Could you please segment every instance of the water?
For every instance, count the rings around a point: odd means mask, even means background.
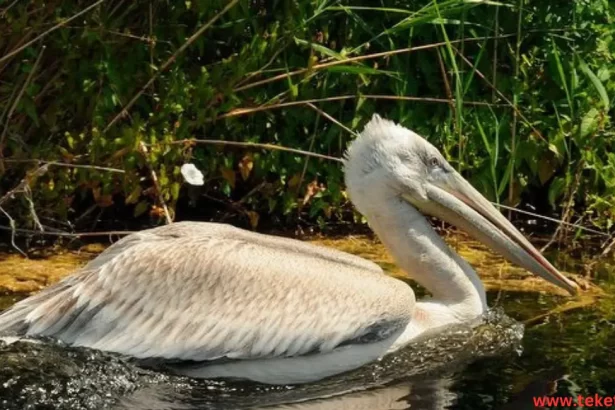
[[[615,396],[615,304],[609,294],[613,294],[613,286],[605,284],[607,296],[585,303],[583,298],[573,300],[547,292],[495,290],[489,292],[490,306],[497,307],[478,323],[457,327],[416,344],[377,363],[318,383],[300,386],[267,386],[246,382],[202,381],[169,375],[135,366],[129,359],[98,351],[70,348],[50,342],[40,343],[19,342],[8,345],[0,343],[0,409],[88,409],[147,410],[230,409],[264,408],[269,409],[514,409],[535,409],[532,397],[553,394],[563,396],[592,395]],[[14,303],[16,296],[0,300],[0,309]],[[517,289],[519,285],[509,286],[502,282],[501,288]],[[510,282],[518,279],[519,272],[515,270]],[[498,276],[502,278],[502,268],[498,267]],[[567,311],[570,306],[583,306]]]
[[[371,403],[367,408],[373,409],[374,403],[390,401],[412,386],[412,393],[419,389],[424,393],[412,396],[424,400],[428,397],[455,398],[449,390],[453,381],[451,371],[460,372],[462,368],[477,358],[490,356],[519,355],[524,326],[505,315],[501,309],[495,309],[474,323],[456,326],[368,366],[318,383],[298,386],[268,386],[247,382],[203,381],[163,374],[137,367],[128,359],[111,354],[83,348],[71,348],[47,339],[42,343],[35,341],[20,341],[9,344],[0,343],[0,360],[4,365],[0,370],[0,404],[6,409],[95,409],[102,408],[125,409],[219,409],[260,407],[267,408],[321,408],[327,403],[337,408],[343,403]]]

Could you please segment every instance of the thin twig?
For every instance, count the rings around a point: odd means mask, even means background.
[[[263,67],[256,71],[246,74],[245,78],[241,79],[235,87],[240,87],[252,78],[259,75],[263,74],[267,69],[270,65],[274,63],[279,54],[286,50],[288,43],[283,46],[278,48],[274,53],[267,63],[265,63]]]
[[[154,76],[154,51],[155,43],[152,39],[149,44],[150,69],[150,76]],[[149,36],[151,40],[153,37],[153,0],[150,0],[149,5]],[[152,92],[156,92],[154,86],[152,83]]]
[[[62,71],[58,70],[50,79],[46,80],[45,84],[39,92],[34,98],[34,101],[35,105],[39,103],[41,98],[56,84],[56,80],[62,75]],[[51,66],[55,69],[55,65]]]
[[[22,35],[24,36],[20,38],[14,46],[15,47],[19,47],[29,41],[30,38],[36,34],[33,30],[29,30]],[[0,64],[0,76],[2,75],[4,71],[10,64],[10,60],[9,60],[7,61],[6,61],[2,64]]]
[[[24,187],[28,186],[33,180],[45,174],[48,170],[48,165],[42,165],[37,169],[33,172],[25,176],[20,182],[17,186],[10,190],[0,198],[0,206],[10,199],[12,199],[14,194],[24,191]]]
[[[442,46],[446,46],[448,42],[440,42],[430,44],[399,49],[347,58],[342,60],[336,60],[324,63],[314,65],[308,68],[300,69],[290,72],[244,85],[245,86],[236,87],[233,91],[237,92],[246,90],[254,87],[301,74],[308,72],[314,72],[326,68],[366,60],[384,57],[411,52],[436,48]],[[462,41],[471,41],[473,42],[496,38],[504,38],[514,36],[513,34],[496,37],[487,37],[467,38]],[[451,40],[448,44],[453,44],[460,43],[462,40]]]
[[[494,206],[515,212],[519,213],[550,221],[556,223],[565,225],[603,236],[609,236],[609,234],[591,228],[585,227],[581,225],[567,222],[554,218],[527,211],[493,202],[492,203]]]
[[[145,36],[140,36],[127,33],[120,32],[112,30],[106,30],[102,28],[97,27],[79,26],[65,26],[65,28],[82,30],[87,31],[95,31],[101,33],[105,33],[110,34],[141,41],[148,44],[154,44],[159,42],[171,45],[172,43],[169,41],[160,40],[156,39],[152,36],[147,37]]]
[[[607,255],[615,245],[615,234],[614,234],[610,236],[608,241],[603,245],[603,251],[602,251],[600,256],[603,257]]]
[[[345,100],[357,98],[355,95],[346,95],[344,96],[338,96],[319,99],[314,99],[295,101],[266,105],[262,105],[257,107],[239,108],[234,109],[217,117],[216,120],[244,115],[274,109],[278,109],[296,106],[302,106],[309,103],[326,102]]]
[[[46,173],[48,169],[48,165],[43,165],[32,173],[24,177],[17,186],[10,190],[0,198],[0,210],[9,220],[11,235],[11,243],[14,248],[27,257],[27,255],[15,244],[16,227],[14,219],[2,208],[2,205],[10,199],[13,199],[16,193],[24,192],[30,204],[30,208],[36,225],[42,232],[43,229],[34,210],[33,203],[30,197],[31,193],[30,188],[30,182]]]
[[[29,208],[32,219],[34,224],[40,231],[45,231],[36,212],[34,202],[32,198],[32,191],[29,185],[26,185],[23,190],[24,193],[24,197],[28,203]]]
[[[494,41],[493,48],[492,74],[492,79],[494,86],[497,87],[497,73],[498,51],[498,41]],[[495,15],[494,17],[495,21],[495,25],[494,32],[497,37],[499,30],[499,12],[500,8],[496,4],[495,9]],[[496,97],[495,88],[492,91],[492,103],[495,103]]]
[[[155,82],[159,75],[166,71],[176,60],[181,53],[182,53],[215,22],[238,2],[240,0],[231,0],[222,10],[206,23],[202,26],[179,47],[173,54],[159,69],[122,109],[108,124],[103,131],[105,133],[120,119],[127,115],[128,112],[144,92]]]
[[[309,156],[306,156],[302,171],[300,175],[299,181],[296,186],[295,195],[298,195],[302,187],[307,170],[310,158]],[[312,152],[315,142],[318,128],[320,123],[321,116],[319,113],[316,117],[313,130],[308,149],[309,152]],[[297,207],[297,212],[300,213],[300,207]]]
[[[98,208],[98,204],[94,203],[89,207],[79,216],[75,219],[74,224],[75,225],[79,225],[83,219],[84,220],[87,217]]]
[[[99,0],[81,11],[67,19],[62,21],[54,26],[48,30],[44,32],[32,40],[12,51],[0,58],[0,63],[4,61],[17,54],[26,48],[38,41],[52,32],[65,25],[71,21],[86,13],[97,6],[104,2],[106,0]]]
[[[362,98],[372,99],[395,100],[406,101],[429,102],[439,103],[456,104],[456,99],[451,99],[453,100],[439,98],[423,97],[400,96],[382,95],[361,95]],[[475,106],[500,107],[507,107],[509,104],[494,104],[486,102],[476,101],[468,101],[464,100],[461,104]]]
[[[358,135],[356,132],[350,129],[334,118],[327,113],[322,110],[311,103],[306,103],[306,105],[314,110],[318,113],[332,122],[349,133],[357,137]]]
[[[544,136],[540,133],[515,105],[486,78],[482,72],[477,69],[465,56],[459,54],[463,61],[470,66],[483,81],[491,88],[516,112],[520,118],[524,120],[526,124],[530,127],[535,134],[542,139],[545,140]],[[457,49],[453,47],[458,54],[459,52]]]
[[[74,233],[59,231],[48,231],[42,232],[34,230],[28,229],[19,228],[15,228],[14,231],[20,234],[27,234],[48,236],[61,237],[73,237],[71,238],[88,237],[106,236],[115,235],[129,235],[138,231],[110,231],[94,232]],[[10,227],[0,225],[0,230],[9,231],[14,230]]]
[[[0,206],[0,212],[2,212],[6,217],[9,221],[10,226],[9,230],[11,231],[11,244],[15,250],[16,249],[19,252],[25,257],[27,258],[27,254],[20,249],[16,244],[15,242],[16,232],[16,227],[14,219]]]
[[[5,8],[3,9],[1,14],[0,17],[4,18],[5,16],[8,12],[19,0],[15,0]]]
[[[114,17],[114,14],[118,11],[123,10],[128,7],[124,5],[125,1],[126,0],[121,0],[117,2],[108,14],[108,18]]]
[[[373,99],[406,101],[427,102],[452,104],[456,103],[455,99],[450,100],[448,99],[425,97],[400,96],[388,95],[345,95],[343,96],[338,96],[315,99],[293,101],[275,104],[263,105],[255,107],[237,108],[216,117],[216,120],[250,114],[259,112],[296,106],[302,106],[309,103],[314,103],[338,101],[345,100],[362,98],[369,99]],[[504,107],[508,107],[508,104],[492,104],[487,102],[475,101],[464,101],[463,104],[477,106]]]
[[[94,232],[74,233],[59,231],[58,232],[50,231],[41,232],[34,230],[16,228],[14,232],[26,234],[35,234],[47,236],[74,237],[89,237],[115,235],[127,235],[137,232],[135,231],[114,231]],[[515,208],[491,202],[495,206],[511,210],[515,212],[532,216],[537,218],[546,220],[557,223],[562,223],[563,221],[550,217]],[[611,247],[615,246],[615,235],[610,236],[606,233],[575,224],[567,223],[563,223],[598,235],[609,237],[610,242],[603,252],[603,256],[608,253]],[[339,158],[323,156],[312,153],[307,153],[307,155],[323,159],[333,160],[337,162],[344,162]],[[14,230],[10,227],[0,225],[0,230],[6,230],[11,231]],[[284,147],[275,147],[279,149]],[[270,149],[272,147],[264,147]],[[305,155],[305,153],[297,152]],[[268,145],[266,144],[258,144],[261,145]]]
[[[445,66],[441,55],[440,50],[435,50],[436,54],[438,58],[440,69],[444,84],[449,103],[453,118],[453,123],[455,128],[457,128],[457,117],[456,106],[451,89],[449,80],[447,75]]]
[[[1,136],[0,137],[0,161],[3,157],[5,139],[10,123],[10,121],[16,108],[24,93],[27,88],[28,87],[39,64],[46,47],[44,45],[40,51],[20,91],[14,101],[9,111],[5,121],[5,125]],[[0,165],[0,169],[3,167]]]
[[[141,141],[139,145],[139,150],[142,154],[150,169],[150,172],[154,186],[158,195],[160,203],[163,209],[165,215],[166,223],[170,225],[173,221],[171,217],[167,206],[161,191],[159,181],[156,173],[148,158],[148,151],[146,145]]]
[[[12,105],[9,103],[14,100],[13,99],[18,91],[18,87],[13,87],[13,89],[1,114],[0,115],[0,126],[3,124],[5,116],[7,115],[7,113]],[[7,121],[7,125],[8,127],[8,123]]]
[[[228,207],[232,208],[235,214],[239,213],[248,217],[249,219],[249,211],[243,206],[248,199],[267,185],[267,182],[262,182],[253,188],[245,195],[239,200],[234,202],[227,203],[210,196],[206,196],[210,199],[223,204]],[[231,216],[232,216],[231,212],[225,212],[225,214],[221,217],[221,221],[225,221]]]
[[[16,228],[14,232],[28,234],[35,234],[47,236],[74,237],[89,237],[115,235],[129,235],[138,231],[113,231],[95,232],[73,233],[61,231],[48,231],[42,232],[34,230]],[[512,211],[557,223],[562,223],[559,219],[549,217],[512,207],[508,207],[497,203],[492,203],[495,207],[500,207],[512,210]],[[576,228],[584,230],[596,234],[604,236],[609,236],[608,234],[590,228],[568,223]],[[604,256],[610,249],[606,249],[609,247],[615,246],[615,234],[608,239],[613,239],[606,248],[605,248]],[[0,230],[7,230],[11,232],[12,228],[0,225]],[[220,203],[227,204],[224,201]]]
[[[336,60],[332,57],[323,59],[320,64],[307,68],[294,71],[290,73],[286,72],[277,76],[254,83],[243,85],[246,80],[258,74],[263,74],[262,69],[255,72],[248,73],[246,78],[242,79],[233,90],[234,92],[245,90],[253,87],[300,74],[310,72],[308,78],[312,76],[318,69],[330,67],[330,66],[372,58],[377,58],[412,51],[418,51],[441,46],[447,44],[443,42],[429,45],[413,47],[385,52],[372,54],[364,56],[351,57],[344,60]],[[515,32],[498,36],[490,36],[450,41],[451,44],[470,41],[497,40],[503,39],[516,36]],[[562,29],[544,30],[542,29],[528,30],[527,33],[537,33],[563,31],[578,31],[571,27],[570,29]],[[360,47],[353,49],[354,53]]]
[[[123,173],[127,172],[121,169],[100,166],[81,164],[75,164],[60,162],[43,160],[31,159],[12,159],[4,159],[4,162],[9,163],[35,163],[39,165],[45,165],[62,167],[71,168],[77,168],[97,170],[109,172],[125,174]]]
[[[554,243],[558,240],[561,240],[563,232],[565,232],[565,227],[567,227],[570,217],[575,195],[580,185],[581,176],[583,169],[584,165],[584,161],[582,159],[579,163],[575,172],[575,179],[573,184],[569,192],[567,202],[562,213],[562,218],[559,225],[549,241],[541,250],[542,253],[547,249]]]
[[[169,145],[185,144],[221,145],[235,146],[245,148],[253,148],[275,150],[293,153],[323,159],[344,163],[343,159],[336,157],[306,151],[277,145],[264,143],[245,142],[218,140],[188,139],[184,139],[168,142]]]
[[[515,84],[513,95],[513,116],[511,126],[511,151],[510,162],[511,170],[509,179],[508,198],[509,203],[513,203],[514,191],[514,183],[517,141],[517,134],[518,112],[517,108],[519,100],[518,85],[519,81],[520,59],[521,37],[522,10],[523,0],[518,0],[517,4],[518,10],[517,29],[514,66],[514,86]],[[509,211],[508,218],[513,217]]]

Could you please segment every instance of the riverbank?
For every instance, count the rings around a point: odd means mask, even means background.
[[[109,245],[102,243],[91,243],[76,249],[69,249],[58,246],[40,249],[31,253],[30,258],[25,258],[21,254],[12,252],[0,252],[0,295],[22,297],[40,290],[55,283],[84,265],[103,251]],[[535,292],[565,296],[565,291],[507,262],[501,257],[493,253],[478,242],[457,231],[452,231],[444,235],[446,242],[476,269],[488,291]],[[388,252],[377,238],[363,234],[331,237],[319,236],[311,236],[303,239],[310,242],[348,252],[376,262],[389,274],[400,279],[406,278],[406,274],[397,266]],[[571,265],[564,256],[553,253],[552,258],[557,266],[585,289],[582,295],[572,300],[585,305],[601,294],[601,290],[584,277],[582,262]],[[7,306],[0,305],[0,309]],[[567,272],[568,268],[574,271]]]

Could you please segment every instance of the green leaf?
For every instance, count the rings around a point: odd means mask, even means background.
[[[600,80],[593,72],[585,62],[579,57],[579,64],[581,69],[592,83],[600,96],[603,104],[606,111],[609,111],[610,107],[610,103],[608,95],[606,90],[604,86]]]
[[[333,6],[331,7],[327,7],[326,10],[339,11],[361,10],[368,11],[378,11],[394,13],[407,14],[414,14],[415,12],[410,10],[395,8],[379,7],[357,6]]]
[[[137,203],[142,191],[141,185],[137,185],[130,194],[126,197],[125,202],[127,204],[132,204]]]
[[[598,129],[599,111],[595,108],[591,108],[585,115],[582,120],[580,127],[580,137],[584,138],[594,133]]]
[[[478,117],[475,117],[477,127],[481,136],[484,145],[486,150],[490,157],[492,156],[492,149],[485,132]]]
[[[180,189],[180,185],[178,182],[174,182],[171,186],[171,198],[176,201],[179,197]]]
[[[340,54],[320,44],[311,42],[295,37],[295,43],[302,45],[306,45],[319,52],[327,56],[335,58],[337,60],[344,60],[347,58]]]
[[[560,57],[559,50],[556,44],[551,37],[552,52],[551,56],[558,72],[559,78],[561,84],[564,89],[571,112],[572,112],[573,108],[573,103],[570,91],[568,85],[562,62]]]
[[[537,167],[538,174],[540,182],[543,185],[547,183],[549,179],[553,176],[556,170],[556,167],[553,159],[543,155],[538,162]]]
[[[550,185],[548,193],[548,200],[552,207],[556,208],[556,201],[560,198],[564,191],[566,187],[566,182],[564,178],[560,177],[556,177]]]
[[[332,72],[340,73],[359,74],[384,75],[392,77],[398,77],[397,73],[392,72],[388,71],[380,70],[365,66],[359,65],[355,65],[351,66],[347,65],[339,65],[337,66],[333,66],[326,68],[327,71]]]
[[[35,124],[38,128],[39,124],[39,120],[35,104],[29,99],[23,99],[21,103],[22,109]]]
[[[147,211],[149,207],[149,205],[147,201],[140,201],[135,207],[133,213],[134,217],[138,217]]]
[[[513,161],[508,161],[508,164],[504,173],[499,183],[497,191],[498,197],[501,196],[504,191],[508,185],[510,181],[510,175],[512,171],[513,163]]]

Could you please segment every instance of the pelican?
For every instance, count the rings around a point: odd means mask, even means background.
[[[431,298],[417,302],[410,285],[386,275],[377,264],[343,252],[290,239],[260,234],[217,223],[180,222],[131,234],[117,242],[71,276],[33,296],[19,302],[0,316],[0,334],[35,337],[52,337],[67,344],[113,352],[145,360],[159,360],[179,374],[200,378],[241,378],[269,384],[291,384],[312,382],[360,367],[412,343],[419,336],[477,318],[487,310],[486,293],[477,273],[438,236],[424,215],[435,216],[465,230],[518,265],[575,294],[578,287],[554,268],[506,218],[457,173],[434,146],[412,131],[375,115],[351,144],[345,156],[345,179],[349,196],[402,269],[432,294]]]

